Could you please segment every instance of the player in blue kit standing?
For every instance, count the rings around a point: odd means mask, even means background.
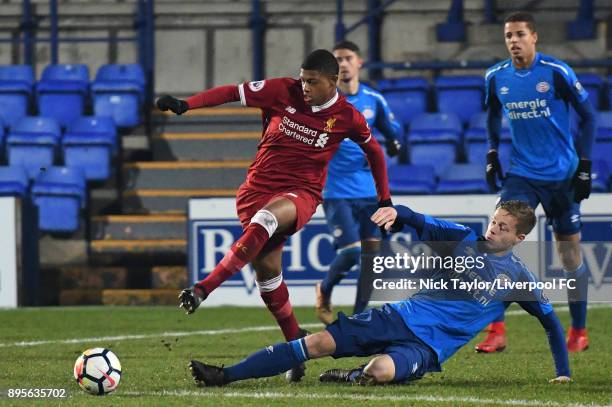
[[[534,18],[528,13],[516,12],[506,18],[504,32],[506,45],[511,57],[486,70],[486,98],[489,145],[486,174],[491,188],[496,188],[497,179],[503,180],[500,201],[519,200],[527,202],[534,208],[541,204],[552,227],[563,266],[568,276],[577,278],[580,290],[568,290],[569,307],[572,319],[567,345],[569,352],[578,352],[589,348],[586,327],[588,273],[582,259],[580,248],[580,201],[589,197],[591,189],[591,152],[595,128],[595,114],[584,89],[569,66],[556,58],[536,52],[537,35]],[[504,350],[506,346],[504,316],[502,312],[489,328],[489,333],[484,341],[476,346],[477,351],[487,353]],[[512,138],[511,162],[505,178],[498,157],[502,113],[509,119]],[[574,143],[570,129],[570,104],[576,111],[580,119],[579,135]]]
[[[326,356],[341,357],[377,355],[366,366],[348,370],[332,369],[320,375],[320,381],[372,384],[410,381],[421,378],[425,373],[440,371],[443,363],[473,338],[490,322],[513,301],[537,318],[546,331],[556,370],[556,376],[551,383],[570,382],[570,370],[563,329],[552,307],[538,289],[527,291],[519,300],[508,290],[487,290],[471,289],[452,299],[447,290],[425,289],[405,300],[348,317],[339,312],[337,320],[322,331],[297,340],[266,347],[232,366],[218,367],[191,360],[190,369],[196,384],[207,386],[222,386],[235,381],[276,375],[308,360]],[[534,283],[538,282],[518,257],[512,253],[513,247],[522,242],[536,223],[534,211],[526,202],[508,200],[497,208],[484,236],[479,237],[470,228],[414,212],[407,207],[399,206],[380,209],[372,218],[375,223],[388,229],[406,225],[416,229],[420,240],[436,245],[439,256],[480,258],[483,264],[466,271],[453,268],[433,270],[430,278],[444,280],[451,286],[452,280],[492,282],[497,280]]]
[[[331,302],[332,290],[360,260],[362,240],[367,245],[380,240],[380,232],[377,226],[370,221],[370,217],[378,208],[374,181],[365,156],[357,144],[348,139],[344,139],[329,165],[327,180],[323,192],[323,207],[330,232],[333,236],[336,255],[324,280],[316,286],[316,309],[319,319],[326,324],[330,324],[334,318]],[[340,68],[338,86],[349,102],[363,114],[369,126],[378,129],[384,137],[387,155],[394,156],[398,154],[400,149],[401,125],[395,118],[384,98],[379,92],[360,82],[359,73],[363,63],[358,46],[351,41],[342,41],[334,46],[333,51]],[[367,294],[361,291],[362,284],[358,283],[354,311],[358,313],[364,310],[368,303]]]

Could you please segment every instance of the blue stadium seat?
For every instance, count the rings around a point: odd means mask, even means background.
[[[486,155],[488,148],[486,122],[487,112],[479,112],[472,116],[470,120],[469,126],[464,135],[465,145],[465,149],[468,163],[477,164],[484,164],[486,161]],[[508,119],[504,116],[502,122],[502,128],[500,138],[500,146],[499,148],[500,160],[505,169],[509,163],[509,155],[511,144],[511,134]]]
[[[14,125],[22,118],[27,115],[29,103],[35,79],[32,67],[28,65],[10,65],[6,66],[0,66],[0,116],[5,126],[9,127]]]
[[[448,168],[441,178],[435,193],[444,194],[466,194],[489,193],[489,188],[485,178],[485,169],[483,165],[469,164],[455,164],[448,167]]]
[[[483,111],[484,89],[484,79],[479,76],[441,76],[436,79],[434,86],[435,86],[437,102],[437,111],[444,113],[453,113],[457,114],[463,123],[467,123],[474,114]]]
[[[436,184],[436,179],[434,175],[433,167],[426,165],[415,165],[397,164],[389,166],[388,170],[389,184],[389,188],[393,194],[430,194],[434,192]]]
[[[62,140],[64,162],[67,167],[78,167],[83,171],[87,180],[100,181],[105,180],[109,178],[111,169],[110,164],[116,148],[116,129],[113,119],[109,117],[82,117],[75,120],[68,128]]]
[[[77,230],[79,226],[79,217],[80,209],[84,207],[86,200],[85,177],[78,168],[56,167],[49,167],[36,178],[32,187],[32,198],[39,211],[39,230],[53,232],[71,232]]]
[[[89,83],[89,74],[88,67],[82,64],[66,65],[49,65],[44,70],[41,79],[37,85],[37,105],[40,116],[52,117],[56,119],[62,127],[66,127],[74,120],[83,114]]]
[[[426,112],[427,108],[427,96],[429,85],[426,79],[421,77],[404,77],[406,78],[388,79],[380,80],[377,84],[379,89],[382,91],[392,111],[405,126],[415,117],[420,114]]]
[[[585,89],[589,94],[589,99],[591,103],[596,110],[600,109],[602,105],[601,102],[601,98],[604,84],[602,79],[599,75],[592,73],[581,73],[577,75],[578,80]]]
[[[592,159],[605,161],[612,169],[612,111],[605,111],[603,112],[599,112],[597,118],[597,130],[594,145],[592,151]]]
[[[27,194],[29,181],[27,172],[22,166],[9,166],[7,167],[0,167],[0,196],[14,196],[25,197]]]
[[[93,100],[94,112],[95,116],[108,116],[113,117],[118,127],[130,127],[137,126],[140,122],[140,113],[144,98],[145,80],[143,68],[138,64],[128,64],[122,65],[110,64],[104,65],[98,70],[96,78],[91,87]]]
[[[460,142],[462,127],[459,119],[455,114],[435,113],[425,113],[416,117],[412,122],[408,139],[411,164],[430,165],[435,168],[435,174],[439,175],[444,171],[446,167],[454,162],[456,157],[458,146]]]
[[[20,165],[25,167],[31,178],[35,178],[41,167],[47,167],[52,165],[55,157],[56,149],[59,144],[61,133],[58,123],[52,118],[26,116],[13,127],[12,127],[6,140],[7,148],[7,156],[9,165]]]
[[[610,176],[609,167],[605,161],[599,160],[595,160],[592,164],[592,190],[595,192],[606,192],[608,189],[608,180]]]

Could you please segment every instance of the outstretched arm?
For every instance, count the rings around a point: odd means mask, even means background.
[[[543,307],[541,303],[537,301],[522,301],[518,304],[529,313],[537,318],[545,330],[548,338],[549,344],[553,357],[555,365],[557,378],[552,380],[557,382],[568,381],[563,379],[571,376],[569,365],[568,353],[565,342],[565,337],[563,328],[557,316],[551,306]]]
[[[178,99],[168,95],[164,95],[159,98],[156,103],[159,110],[164,111],[169,110],[179,115],[191,109],[217,106],[223,104],[240,100],[238,86],[234,85],[226,85],[206,90],[194,95],[185,100]]]

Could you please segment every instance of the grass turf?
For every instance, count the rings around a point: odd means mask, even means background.
[[[53,404],[70,405],[125,405],[132,406],[213,404],[217,406],[254,405],[322,405],[347,406],[366,401],[370,405],[408,404],[429,405],[485,405],[500,402],[517,405],[564,405],[574,403],[605,405],[612,403],[611,373],[612,367],[612,308],[594,308],[589,311],[591,350],[570,356],[574,382],[566,385],[551,385],[546,381],[554,376],[554,366],[545,335],[537,320],[525,314],[507,316],[509,346],[505,352],[489,355],[475,354],[472,348],[482,335],[466,346],[447,362],[442,373],[431,374],[413,384],[370,387],[356,387],[318,384],[318,374],[332,367],[353,367],[368,360],[361,358],[334,359],[326,358],[308,362],[307,375],[300,384],[287,384],[282,376],[234,383],[223,389],[196,388],[185,366],[193,358],[216,364],[232,364],[252,352],[281,340],[281,334],[264,308],[205,308],[188,317],[173,307],[64,307],[60,308],[4,310],[0,312],[0,405],[19,405],[45,403],[50,401],[9,399],[6,391],[11,388],[47,388],[66,389],[69,398],[52,400]],[[89,396],[80,390],[72,377],[72,364],[83,350],[92,347],[106,347],[114,351],[120,359],[123,369],[122,380],[116,392],[106,397]],[[51,343],[42,345],[14,346],[19,341],[48,341],[143,334],[144,338],[99,340],[73,343]],[[269,326],[267,330],[179,336],[175,335],[159,336],[164,332],[185,332]],[[316,323],[316,318],[311,308],[295,308],[301,323]],[[569,319],[568,312],[559,312],[562,322],[567,326]]]

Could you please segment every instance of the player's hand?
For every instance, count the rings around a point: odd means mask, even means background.
[[[491,150],[487,153],[486,160],[487,158],[486,173],[486,180],[491,190],[496,191],[498,190],[497,179],[502,180],[504,179],[502,168],[500,163],[498,154],[496,150]]]
[[[182,290],[178,297],[179,301],[179,308],[185,308],[186,314],[190,314],[194,313],[202,301],[204,296],[202,296],[203,292],[195,286],[194,287],[185,289]]]
[[[591,183],[592,179],[591,172],[591,161],[586,159],[580,159],[573,181],[574,189],[574,201],[577,203],[584,199],[586,199],[590,196],[591,190]]]
[[[387,154],[389,157],[393,157],[398,155],[400,151],[401,147],[401,146],[400,142],[396,139],[385,139],[385,146]]]
[[[572,379],[570,377],[566,376],[559,376],[557,377],[549,380],[549,383],[554,384],[559,384],[568,383],[572,382]]]
[[[165,111],[169,110],[173,112],[178,115],[182,114],[189,110],[188,102],[173,97],[169,95],[164,95],[157,99],[156,104],[157,108],[161,111]]]
[[[397,216],[397,211],[391,206],[389,207],[381,207],[372,215],[371,220],[386,231],[390,231],[396,220]]]

